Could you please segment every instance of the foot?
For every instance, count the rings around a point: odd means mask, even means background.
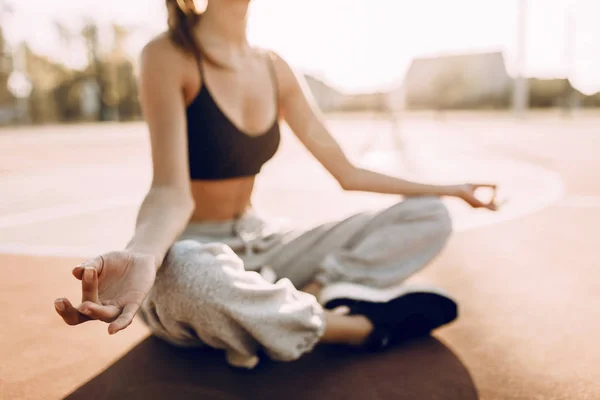
[[[370,350],[382,350],[395,344],[418,337],[428,335],[434,330],[451,322],[458,317],[458,308],[456,302],[438,289],[403,285],[395,288],[380,290],[352,284],[338,284],[329,288],[325,288],[321,294],[320,300],[325,308],[332,309],[344,306],[349,307],[349,315],[363,315],[375,326],[365,343],[365,347]],[[346,296],[341,295],[341,285],[345,288]]]

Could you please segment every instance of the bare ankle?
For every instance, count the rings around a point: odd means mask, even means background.
[[[311,294],[314,296],[318,296],[321,291],[323,286],[319,282],[315,281],[313,281],[308,284],[304,286],[301,290],[303,292]]]
[[[328,343],[334,343],[345,344],[353,346],[360,346],[363,344],[374,329],[373,325],[366,317],[359,315],[338,315],[329,311],[325,313],[326,321],[326,332],[321,342]]]
[[[362,346],[366,340],[373,331],[374,327],[370,320],[365,317],[361,315],[357,315],[353,316],[349,316],[349,318],[353,318],[355,322],[356,326],[356,334],[349,337],[349,341],[348,344],[354,346]]]

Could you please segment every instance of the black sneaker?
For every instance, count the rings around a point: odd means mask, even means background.
[[[434,330],[451,322],[458,317],[458,307],[456,302],[437,288],[403,285],[387,289],[375,289],[353,284],[344,284],[333,285],[323,290],[319,299],[324,308],[333,309],[342,306],[348,306],[351,315],[363,315],[373,323],[374,329],[364,345],[367,349],[375,351],[382,350],[392,345],[418,337],[428,335]]]

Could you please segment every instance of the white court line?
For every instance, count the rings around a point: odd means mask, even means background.
[[[82,203],[76,203],[68,204],[52,207],[41,208],[33,210],[0,217],[0,229],[48,221],[56,219],[69,217],[77,215],[107,210],[124,206],[134,205],[139,202],[135,196],[124,196],[94,201],[86,201]]]
[[[563,207],[586,208],[600,208],[600,196],[573,196],[567,198],[558,204],[559,206]]]
[[[516,177],[524,175],[529,178],[535,177],[535,184],[543,189],[543,193],[535,193],[535,198],[530,202],[520,202],[515,206],[509,205],[495,213],[475,214],[467,218],[460,218],[455,221],[454,232],[463,232],[513,220],[540,211],[548,206],[556,204],[564,198],[566,191],[566,187],[560,174],[553,170],[527,162],[507,159],[488,160],[464,159],[473,165],[468,167],[479,167],[492,164],[496,164],[498,170],[510,172],[501,178],[511,178],[512,174]],[[371,152],[370,156],[362,158],[364,162],[375,168],[383,168],[388,172],[390,166],[397,162],[397,157],[393,157],[393,152]],[[448,170],[453,164],[451,160],[443,160],[439,159],[434,162],[430,161],[430,156],[423,154],[420,158],[431,162],[423,162],[421,167],[417,167],[426,175],[439,176],[440,171]],[[481,178],[468,177],[468,180],[480,180]],[[420,179],[418,175],[414,179]],[[423,182],[423,175],[420,178]]]
[[[485,218],[477,218],[467,219],[464,223],[456,224],[455,232],[463,232],[487,226],[506,222],[524,217],[524,216],[538,212],[552,205],[560,204],[559,202],[564,198],[566,191],[566,186],[560,174],[547,168],[529,165],[538,170],[538,174],[540,181],[544,181],[548,192],[536,202],[527,205],[516,207],[507,206],[504,210],[502,209],[495,214],[491,214]]]
[[[543,197],[528,205],[516,207],[509,207],[496,213],[483,216],[474,214],[472,218],[460,218],[455,222],[455,232],[463,232],[516,219],[541,210],[560,201],[565,195],[565,186],[561,177],[557,172],[531,164],[521,162],[514,164],[527,164],[528,168],[533,169],[546,191]],[[122,196],[100,201],[66,205],[35,210],[16,214],[0,218],[0,228],[29,224],[120,207],[139,203],[132,196]],[[38,245],[22,243],[0,243],[0,254],[28,255],[87,258],[110,249],[70,246]],[[585,196],[574,198],[577,204],[587,204],[600,205],[600,197]],[[564,202],[559,204],[570,204],[568,199]]]
[[[0,255],[19,255],[38,256],[59,257],[88,258],[98,255],[110,249],[99,249],[71,246],[49,245],[37,245],[22,243],[15,243],[5,242],[0,244]]]

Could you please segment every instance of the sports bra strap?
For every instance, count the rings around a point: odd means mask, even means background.
[[[276,105],[279,106],[279,86],[277,76],[273,62],[273,57],[272,53],[266,51],[266,55],[268,67],[272,78],[275,95]]]
[[[202,81],[204,77],[202,61],[202,56],[201,52],[196,43],[194,43],[194,45],[192,49],[192,53],[197,64],[201,80]]]
[[[279,85],[277,76],[273,62],[273,55],[269,52],[265,52],[265,57],[267,60],[268,69],[272,79],[274,89],[275,99],[277,106],[279,106]],[[193,54],[197,64],[202,84],[204,84],[204,71],[201,52],[198,48],[194,47]]]

